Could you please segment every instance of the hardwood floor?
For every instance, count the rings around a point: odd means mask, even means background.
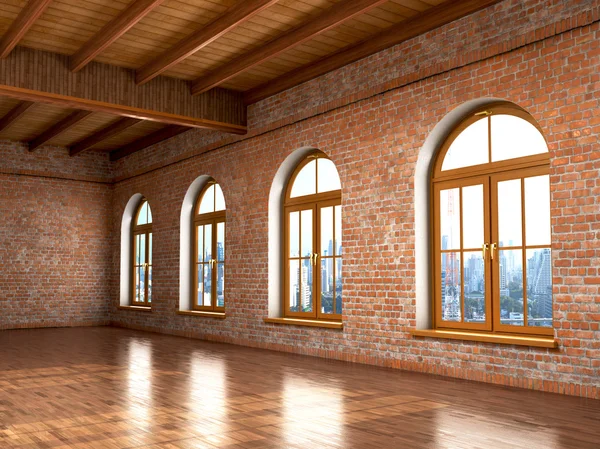
[[[78,328],[0,331],[0,448],[144,448],[148,449],[277,448],[403,448],[522,448],[600,448],[600,401],[520,390],[346,363],[114,328]]]

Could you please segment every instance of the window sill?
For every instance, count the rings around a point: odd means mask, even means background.
[[[264,322],[268,323],[301,326],[316,327],[336,329],[343,329],[343,323],[336,321],[309,320],[305,319],[283,318],[264,318]]]
[[[227,315],[223,312],[218,312],[196,311],[180,311],[182,310],[178,311],[177,312],[178,315],[185,315],[190,316],[205,317],[219,319],[225,319]]]
[[[492,334],[480,332],[445,330],[435,330],[411,330],[410,332],[413,336],[420,337],[429,337],[447,339],[474,341],[534,347],[551,348],[557,348],[558,345],[554,337],[517,335],[513,334]]]
[[[119,311],[120,310],[131,310],[147,312],[152,312],[152,308],[149,306],[123,306],[122,305],[118,306]]]

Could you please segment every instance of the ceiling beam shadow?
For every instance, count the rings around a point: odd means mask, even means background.
[[[70,67],[71,71],[76,72],[82,69],[100,53],[129,30],[150,12],[164,2],[164,0],[137,0],[132,3],[117,17],[107,24],[89,40],[75,53],[70,57]]]
[[[6,58],[34,23],[42,14],[51,2],[53,0],[30,0],[28,4],[24,7],[5,33],[0,42],[0,58]]]
[[[74,156],[92,147],[97,144],[110,138],[141,122],[142,120],[126,117],[124,117],[99,131],[87,137],[70,147],[69,152],[70,156]]]
[[[186,58],[210,44],[223,35],[251,18],[265,9],[275,4],[279,0],[241,0],[240,2],[227,10],[224,14],[205,26],[204,28],[188,36],[136,71],[136,84],[141,84],[146,83]]]
[[[264,45],[244,54],[210,73],[193,81],[192,86],[192,94],[196,95],[207,91],[248,70],[253,67],[279,55],[284,52],[313,38],[369,10],[386,2],[388,0],[346,0],[332,6],[320,15],[312,18],[307,22],[287,32]]]
[[[59,122],[55,124],[38,136],[29,142],[29,151],[32,152],[38,148],[45,144],[53,138],[65,132],[75,126],[91,114],[91,111],[87,111],[79,110],[80,111],[75,111]]]

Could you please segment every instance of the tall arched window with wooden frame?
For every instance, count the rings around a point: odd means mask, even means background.
[[[195,237],[194,264],[192,264],[194,271],[193,308],[200,311],[219,312],[225,312],[224,291],[225,257],[225,237],[226,207],[223,193],[219,184],[213,180],[208,182],[198,197],[196,205],[194,223]]]
[[[549,168],[548,148],[539,126],[529,114],[516,106],[502,103],[479,110],[464,120],[450,135],[444,144],[436,161],[432,178],[434,324],[436,328],[514,334],[553,335],[553,317]]]
[[[288,182],[284,203],[285,241],[283,258],[284,262],[285,277],[283,297],[284,301],[283,308],[285,317],[301,318],[329,321],[342,319],[342,228],[341,183],[335,164],[320,152],[314,152],[299,164]]]
[[[133,224],[133,262],[133,266],[132,305],[150,307],[152,299],[152,215],[150,205],[146,199],[142,199],[138,207]]]

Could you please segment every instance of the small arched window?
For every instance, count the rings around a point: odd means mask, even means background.
[[[327,320],[341,320],[342,314],[342,230],[341,185],[339,176],[334,164],[322,152],[314,152],[299,164],[290,179],[287,187],[284,206],[285,222],[284,268],[285,272],[284,295],[284,315],[288,317]]]
[[[209,182],[201,192],[196,203],[195,213],[194,262],[193,266],[194,272],[193,306],[195,310],[219,312],[224,312],[225,308],[224,297],[225,245],[226,206],[223,193],[220,186],[214,180]]]
[[[552,290],[549,161],[548,147],[539,127],[530,115],[516,106],[502,104],[477,111],[459,125],[445,142],[436,161],[432,179],[434,247],[433,280],[435,327],[441,329],[457,329],[544,335],[552,335]]]
[[[133,266],[132,305],[141,306],[150,306],[152,299],[152,215],[150,205],[146,199],[142,199],[138,207],[133,224]]]

